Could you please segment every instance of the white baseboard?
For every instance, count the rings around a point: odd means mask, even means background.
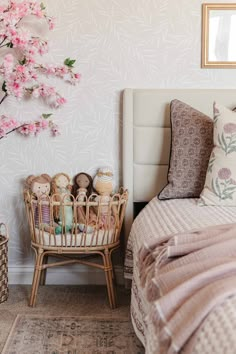
[[[51,285],[102,285],[106,284],[104,271],[90,267],[82,265],[76,265],[78,266],[65,267],[67,266],[47,269],[47,275],[46,284]],[[32,284],[32,279],[34,270],[33,266],[9,266],[8,269],[9,284]],[[123,266],[118,265],[113,268],[115,268],[116,280],[118,284],[123,285],[124,283],[123,270]]]

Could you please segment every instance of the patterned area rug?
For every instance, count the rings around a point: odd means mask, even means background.
[[[29,315],[18,315],[12,328],[2,354],[14,354],[18,353],[23,354],[112,354],[144,354],[144,350],[140,342],[135,335],[131,324],[128,320],[114,319],[94,319],[82,317],[60,317]]]

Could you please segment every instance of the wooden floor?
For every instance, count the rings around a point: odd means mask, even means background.
[[[122,287],[117,287],[118,304],[118,308],[111,310],[109,306],[106,289],[106,286],[56,286],[48,285],[40,287],[37,300],[37,304],[35,308],[28,307],[28,302],[30,295],[31,286],[21,285],[17,285],[13,286],[10,286],[10,294],[7,302],[0,304],[0,353],[3,347],[17,314],[36,314],[61,315],[88,316],[94,317],[99,316],[103,316],[109,318],[113,318],[130,319],[130,292]]]

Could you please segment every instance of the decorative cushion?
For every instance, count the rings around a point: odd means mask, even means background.
[[[213,205],[236,206],[236,112],[232,111],[229,109],[214,102],[214,145],[209,162],[206,178],[205,185],[200,197],[200,203],[207,205]]]
[[[209,159],[213,146],[213,122],[211,118],[188,105],[176,99],[171,102],[170,112],[171,124],[171,149],[168,174],[168,183],[157,197],[161,200],[166,199],[184,198],[199,197],[204,185]]]

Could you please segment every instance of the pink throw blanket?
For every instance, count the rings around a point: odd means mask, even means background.
[[[151,319],[156,326],[162,350],[161,352],[170,354],[179,352],[194,333],[212,309],[230,296],[236,294],[236,224],[223,225],[210,227],[182,234],[173,235],[166,238],[165,242],[161,241],[154,244],[144,246],[140,251],[140,273],[142,284],[146,285],[148,298],[152,303]]]

